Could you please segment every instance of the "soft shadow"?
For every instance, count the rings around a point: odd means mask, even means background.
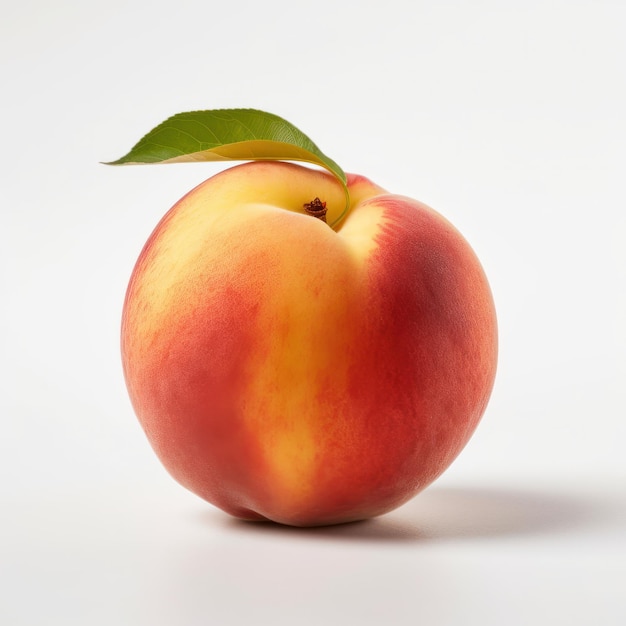
[[[489,538],[541,535],[564,532],[591,525],[603,517],[604,506],[585,495],[576,496],[569,493],[550,491],[537,491],[496,488],[435,487],[418,496],[392,514],[406,524],[415,524],[421,529],[423,538],[434,540],[446,540],[466,538]]]
[[[468,539],[485,539],[558,533],[590,525],[603,517],[603,506],[596,501],[563,493],[542,491],[538,492],[508,489],[453,487],[438,487],[434,486],[419,495],[398,509],[375,519],[332,526],[305,528],[290,527],[270,522],[247,522],[223,515],[222,524],[239,532],[290,537],[330,540],[373,542],[422,542],[426,543]],[[207,523],[215,524],[216,516],[212,512],[210,519]]]

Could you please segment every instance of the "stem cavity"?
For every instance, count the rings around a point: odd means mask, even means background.
[[[321,201],[319,197],[316,198],[310,202],[303,205],[306,214],[317,218],[321,220],[322,222],[327,223],[326,214],[327,213],[326,202]]]

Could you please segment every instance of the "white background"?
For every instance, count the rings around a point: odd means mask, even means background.
[[[480,625],[625,624],[626,560],[626,330],[626,72],[626,4],[618,0],[517,2],[338,1],[104,2],[3,2],[0,23],[0,256],[0,481],[0,622],[8,626],[29,625],[379,624]],[[391,191],[416,197],[444,213],[471,241],[490,278],[499,314],[501,353],[497,382],[490,406],[471,443],[443,477],[409,504],[373,522],[308,531],[238,523],[176,485],[159,465],[133,415],[122,380],[118,344],[120,311],[128,276],[145,239],[163,213],[190,188],[221,169],[214,164],[113,168],[98,164],[121,156],[148,130],[174,112],[243,105],[273,111],[297,125],[346,170],[364,174]]]

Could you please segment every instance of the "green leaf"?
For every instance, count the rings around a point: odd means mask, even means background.
[[[346,175],[338,164],[325,155],[308,137],[293,125],[277,115],[254,109],[220,109],[216,110],[196,111],[177,114],[167,119],[148,133],[124,157],[106,164],[113,165],[238,160],[278,160],[307,162],[323,167],[333,174],[342,185],[346,196],[346,211],[349,203]]]

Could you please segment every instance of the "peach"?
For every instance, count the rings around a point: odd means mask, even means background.
[[[362,176],[348,175],[351,202],[345,218],[332,228],[345,206],[344,190],[334,177],[324,172],[284,162],[256,162],[232,167],[204,182],[180,200],[159,223],[143,249],[130,280],[123,311],[122,352],[125,377],[133,407],[154,450],[172,476],[186,488],[235,517],[301,526],[332,524],[377,516],[398,507],[438,478],[465,446],[486,408],[494,380],[497,356],[496,316],[490,289],[481,265],[467,242],[446,219],[422,203],[388,193]],[[327,205],[327,223],[309,214],[303,207],[317,197]]]

